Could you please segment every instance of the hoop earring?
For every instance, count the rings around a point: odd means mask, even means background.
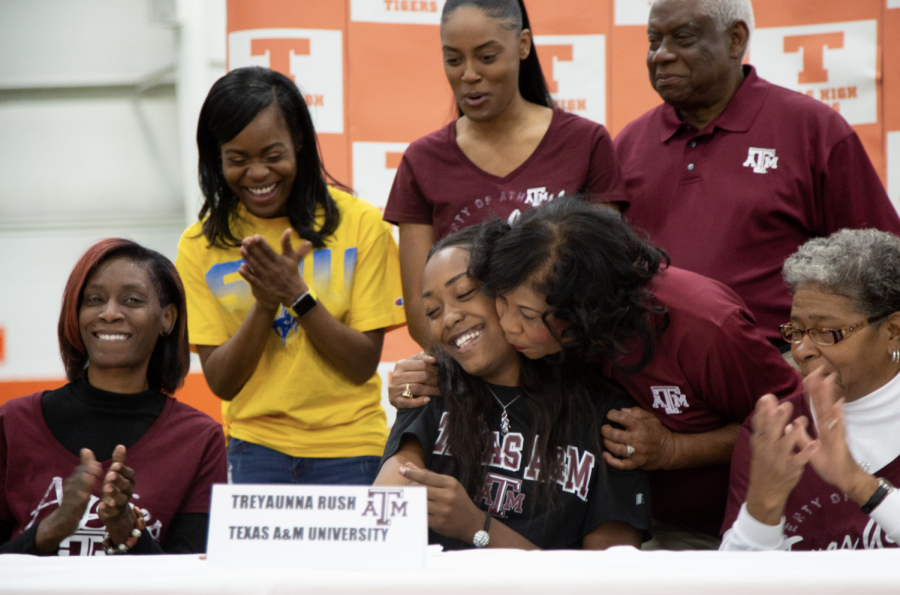
[[[897,348],[892,352],[891,357],[893,363],[900,363],[900,348]]]

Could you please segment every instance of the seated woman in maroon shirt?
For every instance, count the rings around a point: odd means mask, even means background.
[[[432,340],[421,304],[421,277],[430,247],[446,235],[487,219],[513,220],[520,213],[560,196],[582,193],[594,202],[627,203],[625,187],[608,131],[600,124],[553,107],[534,45],[528,16],[522,0],[449,0],[444,4],[440,29],[444,69],[457,105],[459,118],[439,130],[413,142],[405,152],[394,181],[384,215],[386,220],[399,225],[400,256],[405,310],[411,336],[425,348]]]
[[[820,550],[895,547],[900,539],[900,495],[891,485],[900,481],[900,239],[886,231],[846,229],[806,243],[784,263],[783,275],[793,294],[790,320],[780,330],[805,378],[806,390],[779,402],[770,394],[759,400],[753,415],[744,425],[735,450],[722,550]]]
[[[160,254],[123,239],[108,239],[95,244],[78,261],[67,282],[59,323],[60,350],[70,383],[61,388],[15,399],[0,407],[0,553],[77,555],[179,553],[205,552],[211,484],[226,482],[225,444],[221,427],[208,416],[169,397],[183,382],[189,368],[185,298],[182,284],[173,264]]]
[[[497,221],[483,224],[482,235],[472,259],[472,272],[496,298],[506,339],[528,358],[575,358],[595,363],[626,389],[639,406],[610,412],[609,419],[625,429],[603,426],[607,463],[614,468],[652,470],[650,477],[657,543],[676,549],[716,546],[727,495],[729,463],[740,426],[760,397],[768,392],[787,397],[799,388],[799,376],[761,334],[743,302],[726,286],[704,277],[666,265],[666,254],[642,241],[615,212],[566,197],[526,213],[513,226]],[[421,357],[395,369],[393,397],[400,382],[414,385],[413,394],[435,394],[414,384],[427,380],[428,359]],[[667,534],[678,540],[691,539],[684,543],[664,542]]]

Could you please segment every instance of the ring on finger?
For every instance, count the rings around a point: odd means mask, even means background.
[[[628,444],[626,444],[626,452],[625,457],[627,458],[634,454],[635,450],[635,449],[632,445]]]
[[[826,428],[829,430],[833,429],[836,424],[837,424],[838,420],[837,418],[833,418],[833,419],[829,421],[826,425]]]
[[[407,382],[405,389],[402,394],[403,397],[411,399],[415,397],[414,396],[411,392],[410,390],[410,386]]]

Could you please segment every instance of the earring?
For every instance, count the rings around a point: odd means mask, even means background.
[[[900,348],[897,348],[892,352],[891,357],[893,363],[900,363]]]
[[[167,337],[170,334],[171,330],[167,328],[162,330],[161,334],[163,337]],[[900,355],[900,353],[895,352],[895,355]]]

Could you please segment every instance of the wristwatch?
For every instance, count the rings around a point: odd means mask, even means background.
[[[475,548],[483,548],[488,546],[490,542],[490,537],[488,532],[491,519],[490,511],[485,511],[486,518],[483,530],[478,531],[474,534],[472,542]]]
[[[891,493],[895,488],[886,478],[877,478],[878,483],[878,487],[875,492],[871,497],[861,508],[861,510],[864,514],[868,515],[876,508],[880,505],[887,495]]]
[[[300,295],[286,310],[294,317],[298,319],[303,317],[307,314],[316,306],[317,302],[314,294],[310,288],[309,290]]]

